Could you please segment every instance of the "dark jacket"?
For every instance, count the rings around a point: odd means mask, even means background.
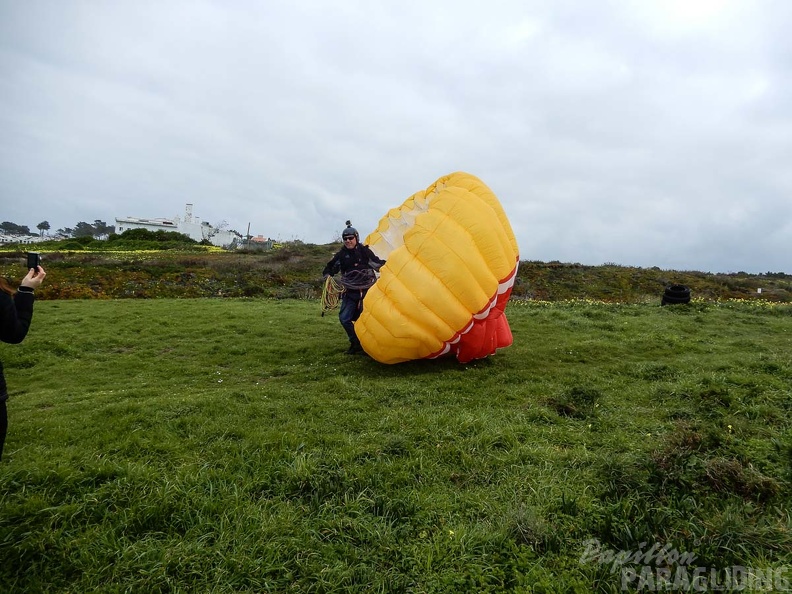
[[[0,341],[8,343],[20,343],[26,336],[32,320],[34,296],[33,292],[18,292],[12,297],[4,291],[0,291]],[[5,401],[8,397],[6,383],[3,372],[2,362],[0,362],[0,400]]]
[[[323,271],[323,275],[332,275],[336,274],[340,271],[342,275],[354,270],[363,270],[372,269],[377,270],[386,262],[376,256],[368,246],[357,243],[355,247],[351,249],[344,247],[336,253],[332,259],[328,262]]]

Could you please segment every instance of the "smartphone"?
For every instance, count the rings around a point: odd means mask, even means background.
[[[38,267],[40,264],[40,254],[35,252],[27,252],[27,266],[28,270],[33,269],[38,273]]]

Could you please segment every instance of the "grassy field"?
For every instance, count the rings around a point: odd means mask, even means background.
[[[640,585],[629,576],[648,566],[653,576],[741,566],[754,578],[792,565],[790,494],[792,476],[792,306],[762,303],[697,303],[668,307],[575,302],[514,301],[507,310],[516,344],[490,358],[463,366],[450,359],[383,366],[364,356],[345,356],[345,337],[335,315],[320,318],[316,300],[220,299],[158,299],[150,300],[59,300],[37,302],[33,329],[24,344],[0,346],[11,391],[9,436],[0,470],[0,582],[3,592],[617,592]]]

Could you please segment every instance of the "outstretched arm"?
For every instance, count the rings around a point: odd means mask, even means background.
[[[340,261],[337,253],[331,261],[327,263],[324,269],[323,268],[322,276],[335,275],[340,271]]]
[[[385,266],[386,261],[378,257],[368,246],[364,246],[365,254],[368,259],[369,266],[373,269],[378,271],[384,264]]]

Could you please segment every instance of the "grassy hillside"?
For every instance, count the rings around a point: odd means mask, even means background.
[[[35,324],[24,344],[0,346],[11,391],[9,436],[0,470],[0,581],[3,592],[248,592],[537,593],[655,591],[664,575],[691,581],[696,568],[705,568],[705,591],[713,591],[739,566],[744,591],[782,587],[792,560],[792,391],[792,306],[760,302],[696,303],[679,307],[514,300],[507,308],[516,343],[492,357],[463,366],[450,359],[383,366],[364,356],[345,356],[346,340],[335,317],[320,317],[316,301],[255,299],[48,300],[37,304]]]
[[[666,286],[680,284],[690,287],[692,297],[707,300],[742,299],[782,302],[792,302],[792,275],[777,273],[753,275],[742,272],[723,274],[716,274],[693,271],[662,270],[656,267],[646,269],[609,264],[598,266],[588,266],[568,263],[521,261],[514,294],[519,297],[547,300],[578,299],[585,298],[617,302],[660,301]]]
[[[60,251],[44,252],[44,263],[49,276],[40,293],[41,299],[82,298],[228,297],[317,298],[321,293],[321,270],[340,245],[317,245],[292,242],[270,251],[252,252],[218,252],[196,245],[154,250],[150,241],[143,244],[126,241],[113,244],[94,242],[73,252],[56,246]],[[750,275],[744,273],[724,274],[637,268],[614,265],[586,266],[571,263],[522,261],[513,292],[514,298],[556,301],[575,299],[590,299],[627,303],[660,301],[665,287],[671,284],[684,284],[691,288],[693,297],[707,300],[743,299],[785,302],[792,302],[792,275],[777,273]],[[0,275],[18,279],[23,275],[24,252],[17,250],[0,251]],[[111,245],[125,249],[108,250]],[[48,250],[46,244],[36,249]]]

